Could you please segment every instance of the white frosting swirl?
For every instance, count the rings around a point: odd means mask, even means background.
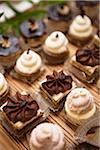
[[[93,101],[94,99],[90,92],[86,89],[84,88],[75,88],[75,89],[71,91],[67,97],[67,102],[66,100],[67,107],[69,110],[74,112],[78,114],[85,110],[86,110],[91,106],[93,106]]]
[[[57,125],[50,123],[43,123],[39,125],[32,131],[30,139],[30,146],[31,150],[48,150],[46,149],[51,150],[62,150],[64,147],[64,136],[60,127]]]
[[[67,39],[63,33],[59,31],[54,31],[56,32],[51,33],[48,37],[45,42],[45,47],[46,45],[47,50],[53,53],[60,53],[66,51],[67,49],[68,40]]]
[[[76,17],[72,23],[69,29],[69,34],[70,34],[78,38],[86,38],[90,36],[91,36],[92,32],[93,32],[93,28],[91,24],[91,20],[86,16],[83,17],[79,15],[79,16]]]
[[[0,95],[1,97],[3,93],[7,90],[8,86],[7,82],[2,74],[0,72]]]
[[[15,70],[16,68],[16,72],[17,71],[24,74],[31,74],[37,72],[41,67],[42,62],[40,56],[36,53],[30,50],[28,54],[26,50],[19,58],[16,63]]]

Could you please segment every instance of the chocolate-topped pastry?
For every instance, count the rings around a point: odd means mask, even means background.
[[[94,67],[97,65],[99,65],[99,49],[90,50],[89,48],[85,48],[77,50],[76,55],[76,61],[82,64],[83,65]]]
[[[72,81],[73,81],[71,76],[68,75],[68,76],[63,73],[63,71],[58,72],[54,71],[52,75],[47,75],[46,77],[47,81],[43,83],[42,82],[42,87],[51,95],[55,94],[59,94],[61,91],[63,93],[72,88]]]
[[[32,127],[36,125],[43,120],[44,111],[41,107],[40,103],[38,99],[38,95],[37,98],[33,97],[29,94],[25,92],[20,93],[18,92],[13,96],[8,96],[6,99],[6,103],[3,104],[0,109],[0,117],[2,121],[2,125],[12,134],[19,137],[21,136],[31,129],[32,129]]]
[[[68,28],[71,22],[73,14],[70,8],[67,4],[56,4],[58,5],[53,5],[48,8],[48,16],[45,21],[46,21],[47,27],[49,32],[52,32],[56,30],[64,32],[68,31]]]
[[[29,19],[25,21],[20,25],[20,30],[25,42],[28,44],[29,44],[30,47],[37,51],[42,45],[43,42],[46,36],[46,28],[45,23],[41,20],[37,20],[37,21],[34,19]]]
[[[77,73],[77,77],[88,82],[92,82],[97,78],[99,70],[99,48],[94,45],[90,46],[89,46],[82,48],[78,49],[76,52],[76,54],[72,57],[71,61],[72,69],[71,67],[72,72],[76,75]],[[76,70],[77,69],[79,70]]]
[[[43,80],[41,84],[41,91],[44,97],[46,97],[48,102],[52,105],[52,107],[56,109],[57,108],[59,107],[61,102],[62,102],[64,97],[70,92],[73,87],[75,87],[75,85],[71,76],[66,74],[66,73],[61,70],[61,71],[58,72],[54,71],[53,72],[51,75],[48,75],[46,76],[46,80]]]
[[[7,104],[4,108],[5,109],[3,109],[7,116],[8,116],[9,120],[13,122],[14,123],[19,122],[17,121],[25,122],[29,120],[37,115],[37,111],[39,110],[39,107],[36,101],[29,95],[21,95],[18,91],[16,94],[16,97],[8,97],[7,99],[8,103]]]
[[[84,0],[79,1],[81,0],[76,0],[76,5],[80,10],[80,7],[83,7],[84,11],[85,9],[86,15],[87,15],[91,18],[94,24],[97,23],[94,21],[99,20],[99,9],[100,5],[99,0],[93,1],[95,0],[91,1],[87,1],[87,0],[82,1]]]
[[[19,44],[19,40],[14,36],[10,35],[0,35],[0,64],[4,67],[8,68],[13,66],[16,60],[19,56],[21,53],[22,52]]]

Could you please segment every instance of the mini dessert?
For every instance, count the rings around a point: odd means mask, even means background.
[[[80,79],[87,82],[91,83],[95,80],[97,75],[99,72],[99,48],[95,47],[90,47],[92,48],[86,47],[82,48],[81,48],[77,50],[75,56],[72,57],[70,62],[71,66],[69,67],[69,71],[70,71],[76,76]]]
[[[85,1],[81,0],[82,1],[78,0],[76,1],[76,5],[78,8],[83,7],[83,8],[85,11],[87,16],[89,16],[93,21],[94,24],[95,20],[99,18],[99,6],[100,8],[99,4],[99,0],[94,1],[94,0],[89,1],[83,0]]]
[[[54,110],[54,109],[57,110],[61,107],[61,105],[63,102],[66,95],[76,86],[71,76],[66,74],[62,71],[56,72],[57,71],[53,71],[53,74],[49,75],[46,76],[46,80],[43,80],[40,87],[41,88],[41,92],[43,96],[49,104],[51,109]]]
[[[65,106],[65,110],[67,114],[68,119],[73,123],[77,124],[81,124],[82,123],[93,116],[94,115],[96,111],[96,107],[94,101],[94,99],[92,95],[87,89],[83,88],[76,88],[72,90],[69,94],[66,99]]]
[[[42,61],[40,56],[36,53],[32,51],[29,49],[26,51],[20,56],[16,62],[16,64],[14,68],[14,70],[12,70],[10,74],[14,77],[14,78],[19,79],[25,82],[30,83],[31,83],[41,75],[41,73],[43,73]]]
[[[56,30],[63,32],[69,31],[68,30],[69,26],[71,22],[72,18],[73,15],[71,10],[69,6],[66,4],[58,4],[56,5],[50,6],[48,9],[48,16],[49,17],[45,18],[45,20],[47,27],[49,33],[50,33]]]
[[[15,37],[11,35],[0,35],[0,63],[3,67],[8,68],[12,67],[15,63],[16,59],[18,58],[22,51],[21,51],[19,43],[19,40]]]
[[[91,21],[88,16],[87,17],[82,9],[81,11],[81,15],[76,16],[71,25],[70,26],[68,34],[69,40],[74,44],[78,46],[82,46],[81,45],[83,46],[90,42],[92,40],[93,36],[93,28],[91,22]]]
[[[3,74],[0,73],[0,106],[6,101],[6,97],[9,91],[9,87],[7,82],[3,75]]]
[[[19,137],[23,135],[31,129],[40,122],[42,117],[43,117],[44,112],[41,109],[39,105],[38,100],[36,100],[29,94],[25,92],[22,92],[21,95],[18,91],[15,96],[9,97],[8,95],[6,103],[1,106],[1,108],[0,117],[2,121],[1,121],[3,126],[12,134]]]
[[[64,135],[61,128],[58,125],[50,123],[43,123],[39,125],[34,129],[33,130],[31,134],[30,141],[30,149],[33,150],[48,150],[46,149],[51,150],[62,150],[66,149],[64,148],[65,146]]]
[[[56,31],[52,33],[51,33],[45,41],[45,43],[43,47],[43,52],[45,59],[46,62],[50,64],[59,64],[64,62],[68,56],[69,52],[67,47],[68,43],[68,41],[64,34],[62,32]]]
[[[44,41],[47,35],[46,34],[46,29],[45,24],[44,22],[40,20],[36,21],[34,19],[30,19],[28,20],[27,20],[20,25],[20,30],[26,44],[28,44],[33,50],[38,52],[41,48],[42,44]]]

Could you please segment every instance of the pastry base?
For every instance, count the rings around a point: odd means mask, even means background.
[[[76,87],[76,84],[73,80],[72,87],[71,89],[66,91],[67,92],[56,94],[51,96],[42,86],[43,81],[44,82],[43,80],[40,86],[42,96],[46,99],[45,100],[48,104],[50,109],[54,111],[58,111],[59,109],[63,108],[65,100],[66,100],[66,96],[70,91]]]
[[[80,39],[74,36],[69,33],[68,36],[69,41],[73,44],[79,47],[87,45],[93,38],[94,32],[93,34],[93,35],[92,35],[87,38],[82,38]]]
[[[71,72],[77,77],[81,80],[89,83],[92,83],[98,78],[99,74],[99,70],[100,70],[99,66],[92,67],[88,66],[85,66],[77,62],[76,63],[75,57],[74,55],[71,59],[70,64],[68,68],[70,72]]]
[[[71,20],[67,21],[56,21],[46,18],[45,17],[44,21],[46,25],[48,33],[50,33],[56,31],[67,32],[71,23]]]
[[[69,54],[69,51],[68,50],[62,53],[56,54],[51,53],[46,51],[44,47],[43,51],[43,55],[45,60],[44,59],[45,63],[53,65],[51,64],[56,64],[54,65],[64,63],[64,61],[68,58]]]
[[[28,84],[31,84],[44,73],[45,70],[44,67],[41,67],[40,70],[37,71],[37,72],[30,75],[24,75],[17,72],[16,71],[15,69],[11,70],[10,75],[14,78],[22,81]]]
[[[38,53],[42,51],[42,46],[47,36],[47,34],[44,34],[43,36],[35,38],[31,39],[33,38],[28,38],[22,37],[24,42],[27,46],[29,48],[34,51]]]
[[[71,121],[71,124],[78,125],[80,125],[89,119],[95,114],[96,110],[96,106],[94,105],[92,109],[85,114],[76,114],[68,109],[66,102],[65,104],[65,108],[66,116],[68,119],[70,123]]]
[[[22,51],[23,50],[18,50],[16,53],[8,55],[9,56],[0,56],[0,64],[6,69],[8,69],[12,67],[12,65],[13,67],[15,63],[19,56],[21,55]]]

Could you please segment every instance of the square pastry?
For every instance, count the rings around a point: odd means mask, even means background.
[[[74,73],[72,74],[76,74],[74,75],[76,76],[80,79],[90,83],[92,83],[98,76],[100,68],[99,63],[99,48],[98,48],[94,46],[93,47],[89,48],[91,47],[87,47],[80,49],[77,50],[75,55],[72,57],[70,62],[71,66],[70,65],[69,70],[72,70],[70,71]]]
[[[0,117],[2,125],[7,129],[9,133],[15,136],[20,137],[22,136],[34,127],[39,123],[43,121],[47,116],[48,112],[47,112],[48,110],[46,106],[44,103],[41,104],[39,97],[37,95],[37,99],[29,94],[25,92],[21,93],[21,95],[18,91],[15,96],[8,96],[7,99],[6,103],[1,106],[0,109]],[[43,104],[44,106],[42,108],[42,106]],[[43,108],[44,107],[45,106],[45,109]]]
[[[74,88],[76,87],[76,85],[71,76],[62,71],[57,71],[59,72],[53,71],[54,72],[50,75],[47,75],[45,80],[42,81],[40,86],[41,90],[41,92],[43,96],[50,105],[49,105],[52,110],[52,107],[54,111],[54,109],[57,110],[61,107],[61,105],[64,101],[65,96]]]

